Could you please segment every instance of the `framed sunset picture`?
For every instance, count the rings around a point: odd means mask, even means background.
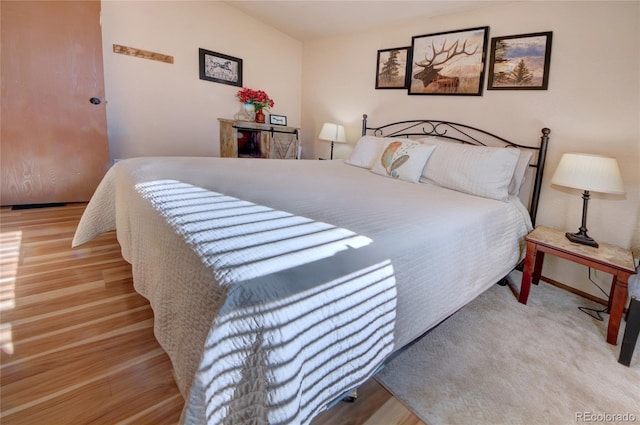
[[[547,90],[548,86],[552,36],[552,32],[535,33],[492,38],[488,83],[487,90]]]

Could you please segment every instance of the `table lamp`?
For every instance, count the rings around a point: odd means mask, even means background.
[[[597,247],[599,246],[597,242],[587,235],[586,223],[588,202],[590,197],[590,191],[614,194],[624,194],[623,184],[617,160],[615,158],[579,153],[564,153],[550,183],[557,185],[583,190],[583,201],[582,222],[577,233],[566,233],[566,237],[572,242]]]
[[[334,142],[339,143],[346,143],[345,131],[344,126],[330,123],[324,123],[319,136],[319,139],[331,142],[331,151],[330,158],[332,161],[333,157]]]

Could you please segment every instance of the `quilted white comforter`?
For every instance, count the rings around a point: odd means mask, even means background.
[[[383,177],[338,161],[301,161],[211,158],[140,158],[123,161],[109,170],[86,209],[73,240],[74,247],[116,227],[124,258],[132,264],[135,289],[149,300],[155,313],[155,336],[171,358],[178,386],[186,400],[183,416],[184,423],[264,424],[307,423],[338,396],[362,383],[372,375],[386,357],[449,316],[508,273],[522,256],[522,238],[530,229],[529,215],[517,199],[503,202],[467,195],[428,184],[414,184]]]

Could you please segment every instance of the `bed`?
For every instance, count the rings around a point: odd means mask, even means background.
[[[373,127],[364,115],[361,137],[348,161],[333,161],[171,157],[135,158],[119,162],[108,171],[83,213],[72,244],[78,247],[102,232],[116,229],[123,257],[131,263],[135,289],[149,300],[155,315],[154,334],[171,359],[177,384],[186,402],[181,421],[189,424],[308,423],[341,396],[368,380],[389,358],[506,276],[523,259],[523,238],[531,229],[537,207],[549,132],[543,128],[539,146],[523,147],[473,127],[444,121],[426,120],[405,121]],[[526,197],[527,210],[517,195]],[[516,180],[515,169],[524,170]]]

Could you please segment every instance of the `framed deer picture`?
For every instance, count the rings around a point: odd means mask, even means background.
[[[399,48],[394,48],[378,50],[376,73],[376,89],[406,89],[409,79],[409,53],[410,47],[401,47]]]
[[[235,86],[242,87],[242,59],[211,51],[199,48],[199,75],[200,79]]]
[[[410,80],[408,95],[482,95],[489,26],[475,28],[416,36],[412,37],[412,43],[411,50],[412,54]]]
[[[547,90],[548,84],[551,50],[552,32],[534,33],[492,38],[489,72],[487,87],[490,90]]]

